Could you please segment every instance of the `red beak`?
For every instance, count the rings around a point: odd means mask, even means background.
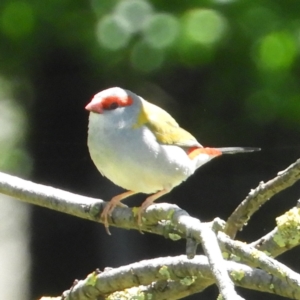
[[[103,112],[103,108],[101,102],[97,99],[93,98],[90,103],[87,104],[85,108],[87,110],[91,112],[98,113],[98,114],[102,114]]]

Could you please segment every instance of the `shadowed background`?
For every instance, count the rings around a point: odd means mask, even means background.
[[[88,113],[83,109],[95,93],[110,87],[119,86],[133,91],[170,112],[182,127],[188,130],[205,146],[247,146],[262,147],[262,152],[221,157],[202,167],[187,181],[159,200],[174,203],[205,222],[217,216],[226,219],[252,188],[276,175],[299,157],[300,94],[299,73],[300,22],[298,8],[294,1],[275,1],[204,0],[184,1],[109,0],[71,1],[1,0],[0,7],[0,113],[1,170],[41,183],[84,195],[108,200],[122,190],[101,176],[92,163],[86,146]],[[9,254],[14,253],[12,260],[21,260],[18,266],[0,267],[0,274],[9,279],[7,269],[24,269],[22,299],[36,298],[42,295],[57,295],[71,286],[75,278],[82,279],[96,268],[115,267],[154,257],[183,254],[185,250],[185,241],[175,242],[156,236],[111,227],[112,236],[108,236],[101,225],[41,208],[18,204],[6,198],[0,201],[1,206],[14,205],[20,206],[0,210],[8,229],[1,234],[0,247],[6,248],[8,238],[19,241],[13,252],[8,248],[1,260],[8,260]],[[278,195],[255,215],[238,238],[244,241],[252,241],[269,232],[275,225],[275,218],[295,204],[299,196],[298,185]],[[295,249],[280,259],[296,271],[300,271],[299,250]],[[280,299],[276,296],[240,290],[244,297],[262,299]],[[129,206],[139,206],[146,195],[137,195],[125,201]],[[201,297],[217,298],[217,287],[210,287]],[[4,286],[9,289],[12,279]],[[188,299],[199,299],[196,295]]]

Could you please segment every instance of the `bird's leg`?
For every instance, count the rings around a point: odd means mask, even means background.
[[[116,206],[120,206],[127,207],[125,204],[121,203],[122,200],[136,193],[136,192],[131,191],[127,191],[123,193],[113,197],[106,205],[102,213],[101,214],[101,218],[103,219],[105,228],[107,233],[110,235],[111,235],[110,230],[109,232],[108,216],[111,215],[112,212]]]
[[[170,188],[166,188],[152,195],[147,198],[146,199],[139,208],[138,213],[138,226],[141,227],[142,223],[142,214],[147,208],[148,207],[156,200],[160,197],[170,192],[171,189]]]

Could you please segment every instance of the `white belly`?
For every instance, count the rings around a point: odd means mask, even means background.
[[[107,128],[94,124],[90,119],[88,145],[91,157],[100,172],[117,185],[132,191],[146,193],[152,193],[166,188],[171,189],[187,179],[196,170],[195,162],[189,159],[184,150],[177,146],[165,145],[160,145],[147,127],[142,127],[135,129],[125,127],[107,130]]]

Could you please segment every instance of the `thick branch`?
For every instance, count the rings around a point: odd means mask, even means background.
[[[214,282],[214,281],[207,258],[203,256],[197,256],[191,260],[187,259],[185,255],[176,257],[167,257],[143,261],[118,268],[105,271],[99,274],[95,272],[91,274],[84,280],[79,281],[72,289],[63,293],[67,300],[90,300],[119,291],[123,291],[129,288],[143,286],[143,290],[139,291],[135,296],[141,295],[142,291],[152,293],[150,284],[155,281],[157,285],[164,286],[166,289],[155,289],[155,299],[177,299],[201,291]],[[226,261],[225,264],[227,270],[235,284],[247,288],[265,292],[272,293],[293,299],[300,299],[300,291],[297,289],[293,289],[284,280],[277,278],[262,270],[256,269],[234,262]],[[168,289],[171,285],[173,290]],[[186,287],[184,292],[184,285]]]
[[[217,241],[215,234],[212,229],[210,224],[205,224],[196,219],[189,216],[189,214],[175,205],[167,204],[156,204],[149,207],[142,217],[146,220],[141,229],[137,224],[135,217],[135,209],[125,208],[116,208],[109,219],[109,223],[119,227],[139,229],[163,235],[172,239],[177,239],[183,237],[187,239],[187,254],[189,258],[193,257],[196,251],[197,244],[202,243],[204,251],[208,258],[211,273],[215,280],[224,299],[241,299],[236,293],[232,282],[228,276],[226,264],[223,259]],[[27,181],[0,172],[0,193],[14,197],[23,201],[52,209],[77,216],[83,218],[99,222],[99,216],[105,204],[102,200],[81,196],[50,187],[37,184]],[[243,215],[249,218],[254,211],[272,195],[295,182],[300,176],[300,159],[295,164],[279,174],[279,176],[265,184],[261,184],[256,190],[251,192],[231,217],[233,221],[237,217]],[[227,221],[227,230],[237,230],[236,224]]]
[[[103,205],[104,201],[98,200],[77,195],[57,189],[40,185],[17,178],[6,174],[0,173],[0,192],[4,193],[29,203],[35,204],[56,210],[92,220],[98,220],[99,210],[90,209],[96,205]],[[178,231],[183,233],[188,237],[188,241],[196,241],[194,248],[199,242],[203,242],[204,249],[212,266],[212,270],[221,293],[225,299],[233,299],[237,296],[234,290],[233,284],[229,278],[223,263],[223,259],[215,235],[209,226],[200,223],[200,221],[191,217],[184,211],[175,206],[171,206],[171,210],[163,210],[163,214],[167,214],[164,218],[170,218],[172,223],[178,227]],[[137,228],[137,224],[132,217],[130,226]],[[153,206],[145,215],[146,220],[148,215],[152,212]],[[160,210],[158,214],[160,215],[158,220],[165,219],[161,217],[162,211]],[[195,250],[189,250],[190,253],[195,253]],[[188,243],[189,247],[192,243]]]
[[[102,200],[96,199],[78,195],[48,186],[38,184],[13,176],[0,172],[0,193],[10,196],[25,202],[44,207],[79,217],[95,221],[98,220],[97,215],[91,211],[91,207],[99,206],[100,207],[106,203]]]
[[[201,242],[204,251],[208,258],[209,262],[211,266],[211,270],[214,277],[219,288],[219,290],[225,300],[228,299],[232,300],[235,299],[243,299],[237,295],[234,289],[234,286],[228,275],[220,249],[215,234],[211,228],[208,224],[202,223],[198,220],[189,216],[186,212],[179,209],[175,210],[175,211],[170,219],[172,223],[177,225],[179,232],[184,232],[186,236],[188,241],[187,245],[189,245],[189,241],[196,241],[195,246],[200,242]],[[153,209],[153,205],[149,207],[150,212],[152,207]]]

